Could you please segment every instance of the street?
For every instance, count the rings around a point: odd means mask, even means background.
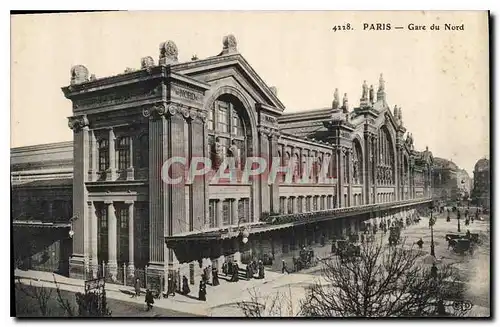
[[[107,297],[107,303],[113,317],[194,317],[196,315],[159,307],[155,307],[150,311],[145,311],[144,295],[134,302],[123,301],[114,299]],[[35,299],[28,296],[17,288],[15,290],[16,316],[21,318],[26,317],[43,317],[40,312],[39,305]],[[46,317],[65,317],[66,313],[58,303],[56,289],[51,289],[52,292],[47,304],[48,309]],[[77,306],[75,298],[75,293],[61,289],[61,294],[62,298],[69,301],[72,305],[75,311],[75,315],[77,315]],[[30,288],[30,286],[25,285],[24,288]]]

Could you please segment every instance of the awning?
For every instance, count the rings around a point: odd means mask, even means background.
[[[265,222],[261,222],[246,224],[238,226],[230,226],[223,228],[215,228],[204,231],[195,231],[169,236],[165,236],[166,243],[179,242],[193,240],[201,241],[206,240],[223,240],[238,237],[241,229],[245,228],[250,235],[275,230],[288,228],[329,220],[338,219],[375,212],[402,208],[409,206],[426,203],[432,201],[429,197],[425,199],[419,199],[407,200],[390,203],[361,205],[357,207],[338,208],[313,212],[275,216],[280,218],[275,223]],[[287,221],[286,217],[296,219],[293,221]]]

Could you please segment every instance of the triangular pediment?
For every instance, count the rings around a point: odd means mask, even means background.
[[[206,59],[176,64],[171,66],[172,71],[204,82],[210,84],[223,79],[231,78],[241,85],[245,90],[256,102],[267,106],[273,108],[279,112],[283,112],[285,107],[271,89],[260,77],[244,58],[241,54],[231,54],[212,57]]]

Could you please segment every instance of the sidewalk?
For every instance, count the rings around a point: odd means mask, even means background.
[[[250,291],[254,289],[263,298],[281,292],[290,292],[295,311],[305,295],[305,288],[321,277],[317,271],[321,269],[320,265],[302,270],[298,273],[282,274],[274,268],[266,269],[265,279],[253,279],[249,281],[242,279],[235,283],[228,282],[223,275],[220,279],[220,285],[215,287],[207,284],[207,302],[198,301],[198,285],[190,285],[191,291],[188,296],[178,294],[172,297],[155,301],[155,306],[182,312],[206,316],[241,316],[242,312],[237,308],[236,303],[251,299]],[[446,217],[439,216],[434,227],[434,234],[436,258],[440,261],[464,260],[446,248],[445,234],[456,232],[456,219],[446,223]],[[430,253],[430,230],[428,226],[428,217],[422,217],[421,222],[409,226],[401,231],[401,237],[406,239],[406,246],[410,247],[422,237],[424,243],[422,251]],[[34,286],[55,287],[53,274],[48,272],[15,270],[15,275],[25,283],[32,281]],[[144,296],[137,298],[130,298],[134,288],[126,286],[106,283],[107,297],[119,300],[144,304]],[[83,292],[84,281],[55,275],[58,283],[62,289],[74,292]],[[469,226],[462,225],[462,233],[468,229],[472,232],[485,232],[489,223],[483,222],[475,222]],[[327,243],[324,247],[314,247],[315,254],[320,258],[329,257],[331,244]],[[388,244],[389,233],[385,234],[380,230],[376,235],[376,243],[383,239],[383,245]],[[483,288],[489,284],[489,277],[477,284],[472,288],[478,289],[479,293],[484,294]],[[486,262],[480,268],[487,270],[490,263]],[[464,269],[470,269],[470,262],[464,263]]]
[[[234,305],[238,302],[250,299],[250,295],[249,291],[253,289],[258,289],[259,294],[264,296],[274,291],[275,288],[292,283],[302,282],[308,277],[315,278],[311,275],[299,274],[284,275],[270,271],[266,271],[266,277],[264,280],[254,279],[247,281],[243,279],[236,283],[227,282],[223,277],[220,281],[221,285],[214,287],[207,284],[207,302],[202,302],[197,299],[198,291],[197,285],[192,285],[190,294],[186,296],[177,293],[175,297],[172,297],[155,300],[155,306],[167,309],[193,314],[208,316],[212,315],[212,308],[217,308]],[[59,285],[60,289],[73,292],[83,292],[84,284],[83,280],[75,279],[40,271],[24,271],[16,269],[15,276],[24,284],[28,284],[32,283],[33,286],[39,286],[55,288],[54,277]],[[132,298],[133,288],[128,286],[106,283],[107,297],[114,299],[128,302],[139,303],[144,303],[144,296],[137,298]]]

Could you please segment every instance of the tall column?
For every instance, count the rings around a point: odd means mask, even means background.
[[[208,212],[208,192],[205,177],[197,177],[189,186],[189,190],[190,194],[189,199],[189,208],[190,220],[193,221],[193,226],[195,230],[202,230],[208,226],[210,222],[206,221],[205,217],[209,217]],[[186,127],[188,130],[188,150],[186,155],[189,161],[193,158],[200,158],[207,157],[206,148],[207,139],[205,136],[207,127],[205,123],[207,121],[202,117],[198,116],[192,119],[188,117]]]
[[[95,210],[94,204],[92,201],[88,201],[88,208],[90,223],[90,229],[91,227],[90,236],[90,249],[91,267],[93,278],[97,278],[98,268],[99,263],[98,262],[98,221],[97,216]]]
[[[97,145],[97,139],[94,131],[92,129],[90,132],[89,130],[90,145],[91,143],[90,150],[90,167],[88,180],[91,181],[97,181],[97,174],[99,170],[98,152]]]
[[[337,201],[338,203],[338,207],[345,207],[346,205],[344,198],[344,157],[345,149],[339,148],[337,148],[337,171],[338,169],[337,177],[338,197]]]
[[[283,213],[286,214],[288,213],[288,199],[287,197],[283,197],[283,204],[284,202],[283,208],[284,206],[283,210]]]
[[[88,208],[87,200],[88,198],[88,193],[85,182],[86,181],[89,168],[89,122],[86,116],[69,117],[68,125],[73,131],[73,156],[74,162],[73,185],[73,210],[72,214],[74,219],[72,225],[74,233],[72,238],[73,242],[72,253],[70,260],[70,269],[69,273],[71,278],[87,279],[89,269],[89,251]]]
[[[270,187],[267,180],[267,175],[261,175],[257,180],[257,184],[259,188],[260,192],[260,212],[271,212],[273,208],[271,206],[271,199],[270,201],[271,194]],[[269,163],[269,158],[272,157],[271,143],[269,137],[269,130],[264,128],[259,128],[259,133],[260,156]],[[279,200],[278,198],[278,204]],[[279,203],[278,207],[279,208]]]
[[[128,265],[128,272],[129,276],[134,276],[135,269],[134,260],[134,201],[125,201],[127,202],[125,203],[129,205],[128,212],[128,241],[129,253],[128,258],[129,256]]]
[[[363,158],[364,162],[363,168],[364,172],[363,174],[364,190],[364,204],[370,204],[371,180],[371,175],[372,155],[371,151],[372,147],[372,138],[370,134],[366,133],[365,135],[365,157]]]
[[[106,176],[106,180],[111,181],[112,181],[116,180],[117,176],[116,175],[117,171],[116,170],[117,165],[116,164],[115,141],[116,140],[113,128],[110,128],[109,131],[108,144],[109,142],[109,167]]]
[[[352,155],[353,151],[351,147],[346,151],[347,165],[347,173],[348,179],[347,178],[348,187],[347,194],[347,198],[348,204],[347,202],[346,206],[352,206],[352,183],[353,185],[352,176]]]
[[[263,184],[268,186],[270,190],[270,201],[271,199],[270,207],[271,211],[275,212],[279,211],[279,177],[278,175],[275,180],[269,186],[266,180]],[[274,157],[278,157],[278,137],[276,133],[272,132],[270,135],[269,142],[270,147],[269,152],[268,171],[270,171],[270,167],[272,163]],[[282,157],[283,159],[286,153],[282,150]]]
[[[221,228],[223,225],[223,208],[222,210],[223,203],[223,199],[218,199],[216,203],[216,222],[215,226],[219,228]]]
[[[238,204],[239,200],[240,199],[236,198],[231,201],[231,207],[232,205],[231,212],[231,225],[239,225],[238,208]]]
[[[293,212],[291,213],[295,213],[299,212],[297,202],[298,197],[296,196],[292,198],[292,208]]]
[[[127,169],[127,174],[126,179],[129,180],[134,180],[134,147],[133,145],[134,141],[134,137],[130,136],[129,145],[129,159],[130,163],[128,168]]]
[[[113,280],[116,280],[117,274],[117,221],[113,201],[106,201],[105,203],[108,208],[108,270],[110,275]]]

